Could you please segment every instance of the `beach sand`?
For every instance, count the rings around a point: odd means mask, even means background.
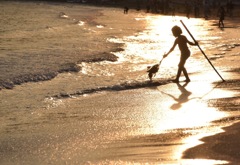
[[[183,158],[192,158],[209,159],[222,160],[226,160],[230,162],[229,164],[238,164],[240,160],[240,144],[237,140],[240,138],[240,134],[239,130],[240,124],[238,121],[240,116],[236,116],[232,118],[227,118],[226,121],[230,121],[232,120],[238,122],[233,122],[233,125],[223,128],[223,132],[213,136],[207,137],[200,139],[203,143],[198,146],[191,148],[184,152]],[[228,98],[222,98],[213,100],[209,100],[211,106],[217,107],[218,109],[231,112],[232,111],[239,111],[240,107],[240,98],[238,94],[237,96]],[[236,78],[231,81],[231,80],[218,86],[220,88],[240,92],[240,81],[239,76],[240,70],[238,66],[234,64],[233,60],[225,59],[225,65],[235,65],[234,70],[228,70],[236,76],[230,76]],[[224,21],[231,26],[237,26],[238,23],[233,21]],[[231,53],[235,54],[239,56],[240,49],[238,47],[231,52]]]
[[[85,33],[80,32],[76,38],[81,38],[79,45],[74,45],[79,41],[70,44],[69,50],[57,49],[62,47],[56,42],[57,46],[52,49],[53,53],[45,56],[37,55],[32,48],[30,53],[26,55],[27,51],[13,50],[8,54],[9,50],[2,50],[0,65],[0,80],[1,88],[0,95],[1,113],[0,129],[1,133],[0,140],[0,164],[7,164],[62,164],[124,164],[145,163],[180,164],[172,155],[174,150],[183,143],[181,140],[191,135],[178,128],[161,136],[156,133],[148,135],[153,126],[152,120],[158,115],[154,108],[172,103],[162,95],[161,91],[178,91],[179,87],[175,84],[167,82],[165,86],[150,86],[133,90],[125,90],[118,92],[110,92],[106,91],[89,95],[77,96],[69,99],[68,93],[76,93],[87,87],[91,80],[84,77],[71,83],[67,80],[60,83],[57,77],[67,77],[68,73],[76,72],[82,69],[76,63],[110,60],[115,62],[118,58],[110,52],[121,51],[123,43],[114,43],[106,42],[106,38],[119,38],[141,32],[146,26],[145,21],[137,22],[136,17],[140,18],[146,13],[130,10],[128,15],[123,15],[123,10],[111,8],[107,10],[100,7],[86,6],[82,7],[84,15],[71,15],[71,3],[68,8],[64,10],[74,24],[81,20],[85,20],[87,28],[92,28],[98,26],[111,27],[112,31],[107,28],[103,28],[100,33],[96,33],[92,38],[84,38],[86,33],[90,33],[85,28]],[[212,159],[229,161],[236,165],[240,158],[239,140],[240,136],[239,127],[239,116],[233,118],[229,117],[221,119],[220,124],[216,121],[217,125],[232,124],[234,125],[224,128],[224,132],[201,139],[204,143],[197,146],[188,148],[183,154],[182,159]],[[240,47],[236,45],[228,54],[232,54],[227,58],[221,58],[215,61],[216,68],[220,68],[226,81],[215,87],[215,91],[230,91],[236,94],[225,97],[220,94],[220,98],[209,98],[204,100],[208,105],[207,109],[211,107],[224,111],[240,111],[240,100],[239,57]],[[206,80],[207,73],[192,74],[193,81],[189,85],[193,88],[191,92],[198,94],[198,87],[204,84],[215,86],[216,81]],[[226,37],[240,38],[239,34],[238,20],[225,20],[226,30],[233,29]],[[57,18],[60,11],[55,13]],[[163,112],[173,113],[172,110]],[[64,44],[71,41],[66,40]],[[44,30],[48,25],[44,25]],[[18,56],[13,55],[18,52]],[[56,100],[55,96],[60,96]],[[37,40],[30,39],[33,42]],[[26,49],[30,48],[26,45]]]
[[[191,148],[184,152],[183,157],[184,158],[189,158],[193,159],[194,158],[205,159],[226,160],[232,163],[229,164],[237,164],[240,160],[240,149],[239,151],[240,143],[239,145],[240,131],[239,133],[240,123],[238,122],[236,122],[236,123],[230,126],[226,127],[223,128],[223,132],[209,137],[205,137],[201,139],[200,140],[204,143],[192,148]],[[212,101],[212,106],[218,107],[219,109],[227,111],[238,111],[240,108],[240,99],[239,94],[238,96],[230,98],[223,98],[210,101],[211,103]],[[239,84],[240,86],[239,79],[238,79],[231,82],[224,84],[220,85],[219,88],[227,88],[230,90],[234,90],[238,92],[240,91]],[[228,118],[225,120],[230,120],[237,121],[239,120],[239,116],[236,116],[232,118]],[[239,78],[239,73],[238,76]]]
[[[226,160],[230,162],[230,164],[238,164],[240,160],[240,151],[239,149],[240,145],[238,141],[240,137],[239,126],[240,128],[240,124],[238,121],[240,116],[236,116],[232,118],[227,118],[226,121],[230,121],[232,120],[234,124],[232,126],[224,127],[223,132],[212,136],[199,139],[204,143],[189,149],[183,153],[183,158],[189,158],[194,159],[192,158],[209,159],[222,160]],[[239,111],[240,107],[240,98],[238,94],[237,96],[228,98],[229,97],[211,100],[209,100],[210,105],[216,107],[221,110],[230,112]],[[225,59],[225,65],[235,65],[234,69],[228,71],[231,73],[229,79],[236,77],[232,80],[227,80],[227,83],[222,83],[217,87],[220,88],[235,91],[239,93],[240,91],[240,82],[239,67],[230,59]],[[226,21],[229,25],[233,26],[237,26],[238,23],[230,21],[230,22]],[[232,53],[238,55],[240,50],[238,46]]]

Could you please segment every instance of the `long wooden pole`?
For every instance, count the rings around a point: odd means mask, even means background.
[[[200,44],[197,45],[200,50],[207,60],[218,75],[222,80],[224,82],[225,81],[215,68],[211,62],[208,58],[206,54],[204,52],[199,45]],[[181,19],[180,21],[189,34],[191,36],[195,43],[197,42],[193,36],[185,25]]]

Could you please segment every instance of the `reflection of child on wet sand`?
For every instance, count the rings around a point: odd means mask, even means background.
[[[176,46],[177,44],[179,48],[181,53],[180,57],[180,61],[178,66],[178,70],[176,78],[174,81],[175,82],[179,82],[179,79],[182,72],[186,78],[185,82],[190,82],[190,81],[186,68],[184,66],[186,62],[190,55],[190,50],[188,48],[187,43],[191,45],[198,45],[198,43],[194,43],[189,41],[184,35],[180,35],[182,34],[182,31],[180,27],[179,26],[175,26],[172,28],[172,32],[176,39],[172,47],[167,54],[164,55],[164,58],[168,56],[174,49]]]

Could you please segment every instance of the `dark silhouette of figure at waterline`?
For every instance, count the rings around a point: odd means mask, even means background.
[[[227,12],[229,16],[232,17],[233,16],[233,12],[234,4],[233,5],[232,0],[228,0],[227,4],[226,5],[226,10],[227,8],[226,14]]]
[[[124,8],[124,14],[128,14],[129,9],[126,5]]]
[[[191,5],[187,2],[189,1],[185,1],[185,8],[186,16],[189,20],[190,16],[191,10]]]
[[[225,10],[223,6],[221,6],[218,12],[219,16],[219,28],[224,28],[224,22],[223,22],[225,18]]]
[[[200,11],[198,2],[195,0],[194,5],[194,12],[195,18],[198,18],[200,14]]]

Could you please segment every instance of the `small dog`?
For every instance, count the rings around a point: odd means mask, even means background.
[[[152,81],[152,77],[155,76],[159,69],[162,62],[165,57],[163,55],[163,57],[159,63],[160,64],[156,64],[152,66],[148,66],[147,68],[148,76],[150,80],[151,81]]]
[[[156,64],[152,66],[148,66],[147,68],[148,76],[150,80],[151,81],[152,81],[152,77],[155,76],[159,69],[160,64]]]

